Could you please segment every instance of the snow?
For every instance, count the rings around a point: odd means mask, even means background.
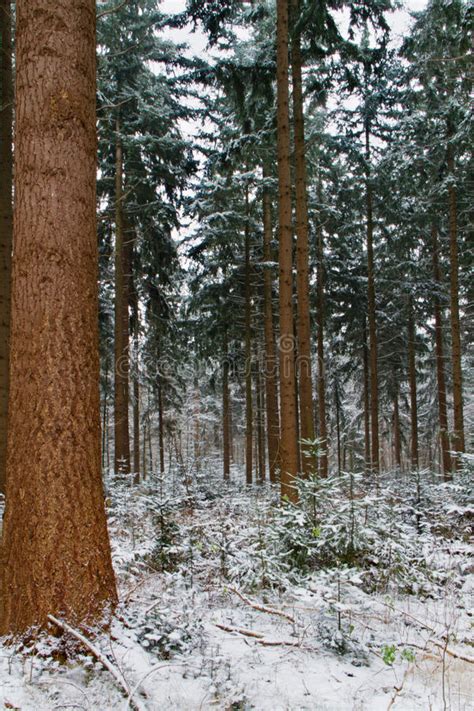
[[[64,641],[43,636],[28,650],[0,647],[0,698],[5,708],[39,711],[67,708],[122,711],[137,707],[150,711],[216,709],[274,711],[416,709],[473,709],[472,663],[452,655],[473,659],[471,629],[474,577],[469,567],[468,541],[450,539],[446,546],[431,551],[430,564],[451,573],[425,596],[402,593],[396,585],[373,591],[367,589],[364,570],[356,568],[308,568],[300,575],[285,573],[266,537],[268,527],[280,525],[274,511],[277,492],[269,487],[222,486],[218,475],[208,471],[192,484],[177,483],[167,497],[161,496],[158,478],[136,487],[116,481],[108,483],[109,520],[121,604],[107,634],[99,632],[93,641],[124,676],[129,690],[128,699],[105,669],[84,649],[64,659]],[[446,510],[456,511],[456,504],[446,499]],[[429,554],[430,539],[425,535],[424,544]],[[81,631],[93,640],[93,630]],[[262,576],[273,583],[262,586]]]

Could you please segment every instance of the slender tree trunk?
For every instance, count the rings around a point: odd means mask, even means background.
[[[2,545],[0,633],[22,634],[34,625],[45,628],[50,613],[78,623],[100,617],[106,605],[117,601],[107,530],[101,477],[96,215],[95,175],[96,171],[95,94],[95,6],[94,0],[17,1],[15,192],[9,415],[6,502]]]
[[[12,132],[13,108],[11,4],[9,0],[0,0],[1,49],[0,68],[1,93],[0,98],[0,493],[5,493],[8,402],[10,311],[12,231]]]
[[[102,445],[101,449],[102,453],[102,470],[104,470],[106,465],[107,434],[108,420],[108,390],[109,386],[108,381],[108,376],[109,364],[108,357],[106,357],[105,360],[104,386],[103,389],[103,405],[102,428]]]
[[[272,295],[272,272],[267,266],[264,270],[264,323],[265,345],[265,377],[266,399],[267,429],[267,442],[270,480],[276,482],[279,463],[279,430],[280,432],[278,404],[277,366],[273,320]],[[272,251],[271,247],[272,233],[272,226],[271,203],[269,191],[265,188],[263,194],[263,236],[264,240],[263,251],[263,259],[266,264],[272,261]],[[266,179],[269,175],[268,170],[264,164],[263,172]]]
[[[451,322],[452,359],[453,395],[453,405],[454,425],[452,437],[452,448],[454,452],[463,453],[465,449],[462,381],[461,346],[461,339],[459,309],[458,249],[457,240],[457,195],[454,181],[455,177],[454,151],[451,141],[453,133],[452,126],[448,126],[447,168],[451,179],[448,187],[449,205],[450,266],[450,300]],[[454,461],[456,467],[460,465],[460,460],[457,456]]]
[[[138,484],[140,480],[140,396],[139,373],[139,344],[140,320],[138,294],[136,289],[133,271],[133,255],[136,238],[135,228],[131,225],[127,223],[126,238],[126,249],[127,285],[129,297],[129,304],[132,315],[133,347],[134,360],[133,377],[133,463],[134,483]]]
[[[116,215],[115,238],[115,370],[114,430],[115,434],[115,471],[128,474],[130,470],[129,413],[129,325],[127,275],[127,249],[125,243],[124,226],[123,222],[122,185],[123,157],[120,133],[121,127],[117,117],[116,125],[115,168],[115,209]]]
[[[376,308],[373,241],[373,198],[370,165],[370,129],[366,121],[365,134],[366,156],[366,169],[367,173],[366,184],[367,241],[368,301],[369,346],[370,382],[371,442],[370,470],[374,473],[379,472],[379,416],[378,393],[378,368]]]
[[[326,394],[325,371],[324,348],[324,272],[324,244],[323,227],[319,222],[317,232],[317,301],[316,310],[317,332],[318,376],[317,381],[319,438],[322,444],[323,453],[319,458],[319,470],[320,476],[324,478],[328,476],[328,444],[326,410]],[[318,192],[318,199],[321,206],[322,201],[322,190],[321,179],[319,179]]]
[[[401,468],[401,435],[400,426],[399,403],[399,387],[397,381],[395,389],[393,403],[393,427],[394,445],[395,463],[398,468]]]
[[[442,320],[440,301],[438,294],[441,288],[441,272],[439,262],[439,252],[437,226],[432,224],[433,270],[434,278],[436,285],[436,289],[434,298],[435,336],[437,381],[438,387],[438,402],[441,456],[443,473],[445,480],[451,479],[451,460],[448,430],[447,402],[444,363],[444,350]]]
[[[164,437],[164,421],[163,402],[162,383],[160,378],[158,385],[158,407],[159,429],[159,452],[160,472],[161,476],[164,476],[165,470]]]
[[[309,290],[309,260],[307,190],[307,181],[305,153],[301,50],[299,33],[294,33],[291,50],[292,64],[294,140],[295,169],[296,256],[297,328],[298,350],[298,387],[300,434],[302,440],[314,440],[311,343],[311,332]],[[302,470],[305,475],[315,469],[316,463],[313,457],[305,455],[305,449],[303,445]],[[299,13],[299,0],[291,0],[292,18],[295,23]]]
[[[279,308],[280,330],[280,396],[281,436],[280,440],[281,474],[281,495],[296,503],[298,497],[295,481],[298,471],[297,417],[295,383],[293,304],[292,253],[291,194],[289,98],[288,63],[288,0],[277,0],[277,131],[278,169],[279,257]]]
[[[410,401],[411,435],[411,464],[413,469],[418,469],[419,465],[418,438],[417,392],[416,373],[416,333],[412,298],[409,296],[408,309],[408,371],[409,379]]]
[[[255,375],[256,408],[257,418],[256,426],[257,428],[257,449],[258,471],[258,482],[263,483],[266,479],[265,456],[264,431],[264,393],[261,374],[261,358],[257,352]]]
[[[336,380],[334,394],[336,410],[336,423],[337,445],[337,460],[338,474],[340,475],[342,471],[341,464],[341,443],[340,420],[340,405],[339,390],[337,381]]]
[[[365,459],[365,472],[370,471],[371,451],[371,439],[370,434],[371,430],[370,425],[370,395],[369,372],[369,359],[367,343],[367,335],[365,322],[364,321],[363,336],[363,361],[364,383],[364,437]]]
[[[224,332],[224,355],[222,367],[222,383],[223,405],[223,475],[225,480],[230,480],[230,404],[229,381],[229,368],[228,345],[227,331]]]
[[[253,457],[253,416],[252,393],[252,381],[251,322],[252,318],[251,305],[251,295],[252,291],[251,276],[250,243],[249,206],[249,195],[247,186],[245,197],[246,218],[245,227],[245,383],[246,405],[246,429],[245,433],[246,445],[246,483],[251,485],[253,477],[252,475]]]

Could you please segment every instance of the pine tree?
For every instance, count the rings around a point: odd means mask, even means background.
[[[29,2],[17,1],[16,72],[15,221],[12,291],[11,368],[7,478],[7,503],[3,527],[0,632],[22,634],[34,625],[45,626],[51,613],[76,621],[96,618],[116,596],[105,515],[100,466],[99,375],[97,317],[97,251],[95,205],[95,3],[90,0]]]
[[[10,310],[12,226],[12,131],[13,109],[11,19],[11,0],[1,0],[0,5],[1,38],[0,71],[1,92],[0,97],[0,493],[5,493],[8,402],[9,354]]]

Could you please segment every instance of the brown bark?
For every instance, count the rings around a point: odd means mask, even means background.
[[[228,345],[227,331],[224,332],[224,351],[222,369],[222,384],[223,406],[223,475],[225,480],[230,480],[230,403],[229,380],[229,368]]]
[[[436,364],[438,391],[438,402],[440,441],[441,447],[441,458],[444,477],[448,481],[451,477],[451,460],[448,430],[447,402],[444,363],[444,350],[442,320],[440,301],[436,290],[434,300],[435,334],[436,360]],[[433,223],[432,230],[433,273],[437,291],[441,288],[441,272],[439,262],[439,252],[437,226]]]
[[[378,367],[376,308],[374,266],[373,237],[373,196],[370,169],[370,129],[366,121],[365,134],[366,172],[366,188],[367,252],[368,300],[369,346],[370,388],[371,449],[370,470],[374,473],[379,472],[379,415],[378,392]]]
[[[245,387],[246,409],[246,427],[245,431],[246,449],[246,483],[251,485],[253,477],[252,475],[253,455],[253,416],[252,393],[252,383],[251,322],[252,318],[251,305],[251,295],[252,291],[251,276],[250,245],[249,206],[249,197],[248,188],[246,188],[245,201],[246,212],[245,233]]]
[[[8,407],[9,355],[11,267],[12,235],[12,136],[13,107],[11,20],[11,0],[0,0],[1,49],[0,68],[1,93],[0,98],[0,493],[5,493],[7,433]]]
[[[280,440],[281,474],[281,495],[296,503],[298,497],[295,481],[298,471],[298,452],[296,398],[295,385],[294,340],[292,262],[291,187],[288,61],[288,0],[277,0],[277,126],[278,182],[279,246],[279,309],[280,331],[280,399],[281,435]]]
[[[449,204],[450,267],[450,300],[451,322],[452,357],[453,397],[453,431],[451,440],[453,452],[463,453],[465,449],[462,380],[460,316],[459,318],[459,293],[457,229],[457,196],[454,182],[455,178],[454,152],[451,140],[453,132],[450,126],[448,126],[447,166],[450,179],[448,190]],[[456,456],[454,463],[456,467],[460,465],[460,459]]]
[[[132,383],[133,419],[133,465],[134,483],[138,484],[140,480],[140,396],[139,373],[139,338],[140,326],[139,303],[137,290],[135,284],[133,270],[133,259],[134,247],[136,240],[136,232],[133,226],[128,221],[124,220],[125,232],[126,239],[123,246],[125,251],[126,256],[124,262],[126,267],[127,287],[127,291],[129,298],[129,304],[132,316],[133,349],[134,363]]]
[[[15,203],[13,260],[8,459],[7,464],[7,502],[3,528],[0,633],[24,634],[32,625],[46,626],[49,613],[76,622],[97,618],[116,597],[101,482],[96,219],[95,174],[96,170],[95,97],[95,3],[91,0],[58,0],[16,1],[17,14]]]
[[[410,297],[408,303],[408,372],[409,380],[410,402],[411,438],[411,467],[418,470],[419,464],[418,439],[417,393],[416,372],[416,336],[414,315],[412,298]]]
[[[115,353],[114,372],[115,376],[114,421],[115,447],[115,471],[128,474],[130,469],[129,412],[129,345],[128,280],[127,249],[125,243],[123,212],[123,194],[122,190],[123,154],[120,133],[120,119],[116,120],[115,172],[115,211],[116,215],[115,244],[115,339],[114,343]]]
[[[276,483],[279,464],[279,434],[280,430],[278,404],[277,365],[273,319],[272,296],[272,272],[267,266],[264,270],[264,324],[265,346],[265,384],[267,427],[267,442],[270,480]],[[263,191],[263,259],[267,264],[272,261],[272,252],[271,248],[272,230],[271,199],[267,188]],[[264,166],[263,170],[264,178],[268,178],[268,169]]]
[[[312,380],[311,337],[309,290],[309,262],[307,188],[302,81],[302,63],[299,33],[294,33],[291,50],[292,64],[294,138],[295,172],[296,263],[296,290],[297,294],[298,390],[300,435],[302,440],[314,440]],[[305,455],[303,445],[302,468],[304,475],[315,469],[316,463],[313,457]],[[291,0],[292,16],[294,23],[298,19],[299,0]]]
[[[322,454],[319,458],[319,475],[324,478],[328,476],[328,444],[326,410],[326,393],[325,372],[324,349],[324,244],[323,226],[319,222],[317,232],[317,300],[316,311],[317,333],[318,372],[317,380],[319,437],[323,450]],[[318,192],[319,198],[319,203],[322,204],[322,189],[321,182],[319,179]]]

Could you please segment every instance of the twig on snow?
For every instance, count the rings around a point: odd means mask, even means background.
[[[99,662],[108,670],[115,680],[120,689],[129,697],[130,693],[129,687],[123,675],[100,650],[96,645],[95,645],[80,632],[72,627],[67,623],[50,614],[48,618],[51,622],[72,636],[88,649]],[[139,701],[133,700],[130,705],[137,711],[146,711]]]
[[[259,604],[253,602],[236,589],[228,585],[228,589],[239,597],[244,603],[257,610],[269,614],[281,617],[289,621],[294,624],[296,623],[295,618],[290,614],[278,609],[272,608]]]
[[[215,623],[215,626],[225,631],[233,633],[237,633],[246,636],[261,639],[265,636],[261,633],[254,631],[218,623]]]

